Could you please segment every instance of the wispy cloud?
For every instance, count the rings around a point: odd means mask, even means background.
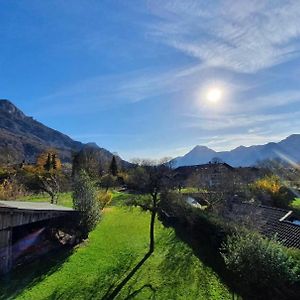
[[[64,87],[54,93],[43,97],[38,100],[42,103],[53,102],[52,112],[56,114],[65,114],[69,115],[91,113],[112,108],[125,103],[133,103],[141,101],[145,99],[182,90],[185,87],[174,82],[180,80],[173,77],[174,73],[181,71],[175,68],[172,70],[164,70],[142,69],[131,72],[121,73],[111,75],[91,77],[77,82],[69,86]],[[49,113],[48,109],[42,109],[34,113],[37,114]],[[55,109],[55,104],[58,108]],[[69,108],[71,104],[72,109]]]
[[[194,97],[191,93],[197,93],[197,89],[201,86],[205,85],[207,80],[211,75],[212,70],[197,66],[195,67],[190,65],[178,66],[168,67],[170,68],[152,67],[144,68],[129,72],[122,72],[106,75],[92,77],[81,80],[57,90],[50,94],[40,98],[38,102],[43,103],[52,102],[52,108],[51,113],[47,108],[40,105],[40,109],[34,112],[35,115],[40,115],[52,113],[56,115],[76,115],[96,112],[106,110],[127,103],[134,103],[158,96],[163,99],[164,95],[177,94],[182,92],[189,97]],[[244,91],[250,88],[252,84],[246,84],[236,80],[227,80],[226,87],[232,91]],[[72,104],[72,109],[69,108]]]
[[[249,133],[254,132],[259,128],[263,127],[265,128],[277,128],[278,132],[282,128],[290,128],[294,126],[294,128],[298,128],[300,125],[300,112],[296,111],[292,111],[285,113],[274,113],[264,114],[260,113],[256,114],[235,113],[222,113],[210,115],[201,113],[199,114],[184,114],[183,117],[184,117],[183,126],[186,128],[197,128],[202,129],[208,131],[223,131],[233,129],[239,130],[243,130],[247,129]]]
[[[201,81],[219,76],[220,68],[245,73],[253,73],[291,59],[299,55],[300,45],[297,41],[300,35],[300,3],[293,1],[278,2],[274,5],[266,1],[253,1],[249,2],[228,0],[224,1],[214,1],[206,3],[192,0],[180,1],[167,1],[149,0],[148,5],[149,12],[156,18],[141,27],[146,31],[145,35],[153,38],[178,50],[183,53],[199,59],[193,64],[178,66],[175,61],[172,67],[153,66],[132,71],[92,77],[62,88],[40,99],[40,102],[50,101],[57,104],[57,109],[51,111],[56,114],[80,114],[105,110],[120,104],[138,102],[153,97],[184,91],[186,97],[190,97],[189,92],[197,89]],[[297,90],[276,95],[276,99],[262,96],[247,102],[256,104],[255,108],[261,108],[295,102],[300,94]],[[238,105],[229,103],[231,110],[235,110],[239,113],[249,107],[252,111],[254,106],[249,105],[245,101]],[[241,88],[248,88],[253,84],[248,80],[246,85],[240,79],[238,85],[227,89],[239,92]],[[44,111],[41,104],[41,110],[34,112],[37,116],[48,112]],[[94,37],[96,42],[103,41]],[[208,73],[214,69],[219,69],[214,72]],[[223,74],[223,78],[230,75]],[[73,109],[70,111],[70,103]],[[82,105],[83,100],[86,105]]]
[[[206,66],[220,67],[244,73],[253,73],[287,61],[299,56],[300,16],[300,3],[296,1],[280,1],[274,2],[258,0],[254,1],[238,1],[230,0],[205,2],[192,0],[180,1],[163,1],[152,0],[149,5],[154,15],[160,17],[160,22],[152,25],[151,30],[154,37],[174,48],[188,55],[199,59],[202,64]]]
[[[260,96],[253,99],[255,102],[255,109],[257,110],[267,108],[274,108],[289,105],[296,103],[300,103],[300,91],[298,90],[287,90],[289,91],[285,91],[276,93],[272,93],[266,96]],[[248,109],[250,108],[249,106]]]
[[[194,114],[186,114],[187,121],[186,119],[183,126],[187,128],[197,128],[212,131],[231,129],[235,129],[237,128],[242,129],[249,128],[250,130],[254,128],[258,128],[263,125],[269,124],[273,125],[279,122],[283,122],[289,118],[293,118],[297,121],[300,117],[300,112],[296,112],[292,113],[264,114],[251,115],[251,116],[243,114],[236,115],[228,114],[224,114],[216,116],[201,116]],[[299,122],[300,126],[300,120]]]

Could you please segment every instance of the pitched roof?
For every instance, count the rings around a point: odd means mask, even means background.
[[[284,246],[291,247],[300,248],[300,225],[293,222],[294,216],[292,211],[291,211],[264,206],[259,206],[262,211],[262,215],[266,218],[267,222],[262,228],[262,233],[269,237],[276,237]]]
[[[207,163],[205,164],[196,165],[186,166],[181,166],[176,168],[175,171],[180,171],[185,170],[183,171],[190,170],[194,170],[201,169],[210,168],[218,166],[224,166],[232,170],[235,168],[226,163]]]
[[[261,233],[270,238],[275,238],[285,246],[290,247],[300,248],[300,225],[297,223],[295,223],[296,218],[291,210],[282,209],[273,207],[260,205],[256,206],[249,204],[243,203],[243,205],[251,205],[252,209],[257,210],[264,222],[260,227]]]

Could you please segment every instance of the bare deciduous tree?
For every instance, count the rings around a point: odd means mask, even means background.
[[[151,254],[154,250],[155,244],[154,230],[155,224],[155,220],[158,212],[160,199],[159,198],[159,194],[170,188],[171,184],[171,172],[170,167],[168,163],[169,160],[165,159],[159,162],[148,160],[135,160],[137,167],[131,170],[129,176],[129,182],[134,189],[142,193],[147,194],[151,197],[151,201],[148,201],[141,197],[139,200],[135,200],[133,204],[140,206],[142,209],[150,211],[151,215],[150,220],[150,229],[149,233],[150,237],[149,246],[149,251]]]
[[[51,203],[53,204],[57,204],[58,198],[58,196],[60,189],[59,175],[55,173],[51,172],[46,172],[42,173],[38,173],[37,175],[39,183],[40,188],[45,192],[51,197]]]

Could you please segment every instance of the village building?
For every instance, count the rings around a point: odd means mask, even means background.
[[[179,167],[174,170],[174,176],[175,180],[179,186],[186,186],[189,184],[189,180],[194,176],[193,185],[200,187],[216,188],[224,186],[233,185],[237,186],[243,184],[252,182],[259,178],[263,176],[264,172],[260,169],[255,167],[243,167],[235,168],[226,163],[222,162],[215,163],[211,162],[206,164],[190,166],[183,166]]]

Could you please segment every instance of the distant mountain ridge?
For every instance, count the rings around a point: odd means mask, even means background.
[[[73,153],[79,151],[85,147],[94,147],[108,160],[112,158],[113,154],[107,150],[99,147],[95,143],[85,144],[75,141],[68,136],[56,130],[50,128],[35,120],[31,117],[27,116],[12,103],[8,100],[0,100],[0,164],[13,164],[22,162],[24,160],[27,162],[34,162],[38,154],[47,149],[54,148],[58,151],[61,159],[65,162],[71,162]]]
[[[255,145],[247,147],[243,146],[240,146],[230,151],[223,151],[217,152],[205,146],[195,146],[192,150],[182,157],[178,157],[172,160],[174,167],[195,165],[207,163],[216,157],[220,158],[223,161],[235,167],[243,166],[251,166],[262,160],[283,157],[290,159],[296,162],[300,162],[300,134],[294,134],[277,143],[272,142],[262,145]]]

